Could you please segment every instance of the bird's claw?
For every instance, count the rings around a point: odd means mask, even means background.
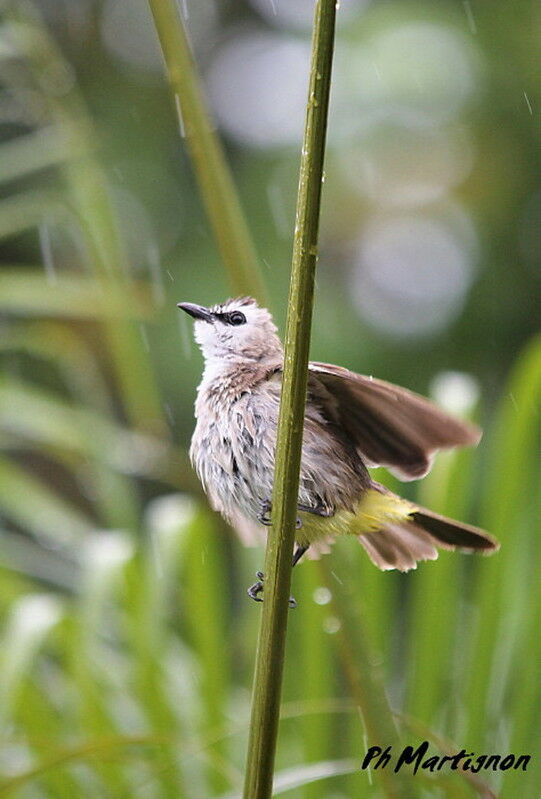
[[[258,595],[262,593],[264,586],[264,576],[263,572],[259,571],[255,573],[258,580],[254,584],[247,589],[247,593],[254,601],[259,602],[263,602],[263,597]],[[289,597],[288,603],[290,608],[294,608],[298,605],[294,597]]]
[[[258,595],[263,591],[263,581],[264,577],[263,572],[259,571],[255,573],[258,580],[254,584],[247,589],[247,593],[254,601],[258,602],[262,602],[263,598]]]
[[[263,500],[260,504],[260,510],[257,515],[258,521],[262,524],[266,526],[272,526],[271,510],[272,512],[272,502],[269,500]],[[296,520],[296,529],[300,529],[302,526],[302,521],[299,517]]]
[[[323,504],[319,504],[314,506],[299,504],[298,507],[301,511],[322,517],[323,518],[329,518],[333,516],[335,512],[334,509],[327,506]]]
[[[257,516],[258,520],[265,526],[271,526],[272,522],[271,518],[272,502],[269,500],[262,500],[260,504],[260,510]]]

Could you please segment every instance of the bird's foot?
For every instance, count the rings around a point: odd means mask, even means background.
[[[321,504],[314,506],[302,504],[298,504],[298,510],[325,518],[333,517],[335,510],[323,504]]]
[[[269,499],[260,501],[260,510],[257,516],[258,520],[265,526],[271,526],[272,524],[271,514],[272,508],[272,503]]]
[[[272,526],[271,510],[272,512],[272,503],[269,499],[261,501],[260,506],[260,510],[257,516],[259,522],[266,526]],[[300,529],[302,526],[302,521],[299,517],[296,520],[296,529]],[[302,509],[300,505],[298,509]]]
[[[263,584],[264,576],[263,572],[259,571],[255,573],[258,580],[254,584],[247,589],[247,593],[254,601],[258,602],[262,602],[263,598],[258,595],[263,591],[264,586]]]
[[[263,592],[264,586],[264,576],[263,572],[259,571],[255,573],[258,580],[254,584],[247,589],[247,593],[254,601],[259,602],[263,602],[263,597],[259,596]],[[289,607],[294,609],[297,605],[296,600],[291,596],[289,599]]]

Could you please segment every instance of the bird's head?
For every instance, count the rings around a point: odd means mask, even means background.
[[[281,354],[282,348],[272,317],[268,310],[259,306],[252,297],[242,297],[228,300],[222,303],[208,308],[190,303],[178,303],[177,307],[183,310],[195,319],[194,334],[206,361],[212,360],[237,361],[262,361]]]

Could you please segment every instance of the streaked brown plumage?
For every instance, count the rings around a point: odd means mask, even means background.
[[[498,548],[497,542],[482,530],[438,515],[398,497],[371,479],[367,466],[384,466],[403,480],[418,479],[427,473],[436,450],[479,443],[480,433],[473,425],[454,419],[427,400],[400,387],[327,364],[311,362],[309,372],[300,478],[298,546],[322,552],[337,534],[356,535],[375,565],[382,569],[410,570],[421,560],[436,559],[438,548],[491,552]],[[195,336],[205,357],[205,367],[196,402],[196,426],[190,450],[191,459],[213,507],[234,525],[246,542],[264,536],[265,511],[272,496],[275,446],[283,361],[283,348],[269,312],[250,298],[238,298],[210,308],[183,303],[178,306],[195,318]]]

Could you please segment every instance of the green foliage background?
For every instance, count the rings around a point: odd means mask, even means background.
[[[264,553],[244,548],[206,505],[187,460],[194,394],[202,365],[188,326],[175,315],[179,299],[212,303],[231,293],[200,203],[166,83],[117,65],[94,34],[101,4],[92,4],[84,26],[59,13],[57,4],[4,3],[0,40],[2,116],[0,230],[5,248],[0,283],[2,379],[0,385],[0,510],[2,517],[0,564],[0,795],[28,797],[234,797],[241,789],[259,608],[244,596]],[[525,265],[519,230],[535,240],[536,221],[523,211],[539,183],[540,58],[534,44],[541,17],[534,3],[496,4],[475,10],[476,35],[486,57],[488,89],[468,119],[477,139],[477,166],[460,191],[483,232],[479,275],[461,315],[441,333],[422,341],[393,339],[377,333],[359,318],[348,296],[346,257],[338,243],[354,216],[366,212],[334,175],[340,143],[330,146],[312,355],[428,392],[429,379],[442,369],[465,369],[480,382],[480,403],[470,410],[487,430],[479,450],[440,457],[431,475],[418,486],[400,487],[436,510],[478,523],[500,538],[502,550],[489,560],[446,553],[409,575],[377,572],[355,541],[340,542],[322,563],[305,562],[293,576],[299,607],[290,618],[276,790],[294,797],[465,796],[537,797],[541,744],[536,712],[541,696],[539,545],[541,341],[535,337],[539,302],[539,257]],[[292,216],[298,155],[295,149],[253,150],[228,141],[228,155],[259,253],[270,304],[279,323],[284,320],[291,244],[274,226],[266,188],[271,174],[290,175],[282,188],[286,214]],[[381,679],[407,743],[429,739],[436,750],[533,754],[528,772],[482,773],[483,786],[446,773],[399,782],[358,771],[369,728],[385,735],[391,722],[379,690]],[[464,27],[462,4],[376,3],[337,38],[362,43],[365,31],[404,20],[433,20]],[[133,204],[126,218],[117,199],[122,187],[146,207],[151,228],[142,223]],[[253,18],[254,11],[240,3],[220,9],[222,26]],[[153,226],[161,247],[145,235]]]

